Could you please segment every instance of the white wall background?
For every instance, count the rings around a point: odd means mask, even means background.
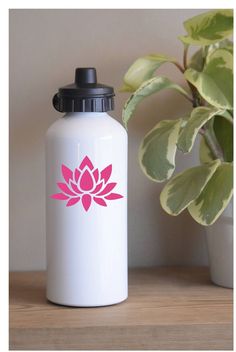
[[[122,106],[129,95],[120,93],[118,89],[122,83],[122,77],[131,63],[138,57],[150,53],[164,53],[182,58],[182,45],[176,36],[184,33],[182,21],[205,10],[10,10],[10,270],[36,270],[45,268],[45,246],[44,143],[44,134],[48,127],[59,115],[52,107],[51,100],[57,88],[73,81],[74,69],[80,66],[93,66],[97,68],[99,81],[115,87],[116,93],[116,110],[111,114],[121,122]],[[159,194],[163,186],[147,180],[140,170],[137,159],[137,152],[142,136],[162,118],[175,118],[184,114],[192,108],[179,93],[168,91],[149,98],[139,106],[138,110],[129,127],[129,266],[173,265],[206,265],[207,259],[204,237],[205,229],[193,221],[187,212],[178,217],[171,217],[164,213],[159,204]],[[178,155],[178,163],[177,172],[199,161],[196,148],[191,155],[184,157]],[[167,63],[160,71],[182,85],[183,79],[175,67]]]

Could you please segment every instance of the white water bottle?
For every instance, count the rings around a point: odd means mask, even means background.
[[[75,83],[61,88],[54,97],[53,104],[56,110],[67,113],[61,117],[48,129],[46,137],[46,197],[47,201],[46,212],[47,260],[47,299],[55,303],[72,306],[102,306],[118,303],[126,299],[128,294],[127,285],[127,134],[123,126],[106,113],[113,108],[114,91],[112,87],[97,83],[95,68],[77,68],[75,78]]]

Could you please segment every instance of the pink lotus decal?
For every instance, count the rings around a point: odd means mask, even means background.
[[[66,166],[62,164],[61,168],[63,177],[65,182],[58,182],[57,185],[61,191],[61,193],[51,195],[51,199],[52,198],[59,200],[66,200],[67,202],[66,207],[73,206],[81,200],[83,208],[88,211],[93,201],[99,205],[106,207],[107,203],[106,201],[119,199],[124,197],[117,193],[112,192],[115,187],[118,183],[112,182],[108,183],[112,172],[112,166],[111,164],[106,167],[100,172],[97,168],[95,169],[90,159],[86,156],[82,161],[79,167],[73,171]]]

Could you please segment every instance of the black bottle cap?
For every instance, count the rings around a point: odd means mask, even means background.
[[[59,88],[58,93],[54,95],[53,100],[53,105],[56,110],[60,112],[102,112],[109,111],[114,109],[114,90],[112,87],[97,83],[97,77],[95,68],[77,68],[75,72],[75,82],[69,85]]]

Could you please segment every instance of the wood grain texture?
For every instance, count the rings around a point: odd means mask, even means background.
[[[47,301],[45,297],[45,272],[16,272],[10,274],[10,350],[114,350],[146,350],[229,350],[233,349],[232,306],[232,290],[215,286],[210,281],[207,268],[162,267],[162,268],[132,269],[129,274],[129,296],[128,300],[120,304],[107,307],[93,308],[73,308],[55,305]]]

